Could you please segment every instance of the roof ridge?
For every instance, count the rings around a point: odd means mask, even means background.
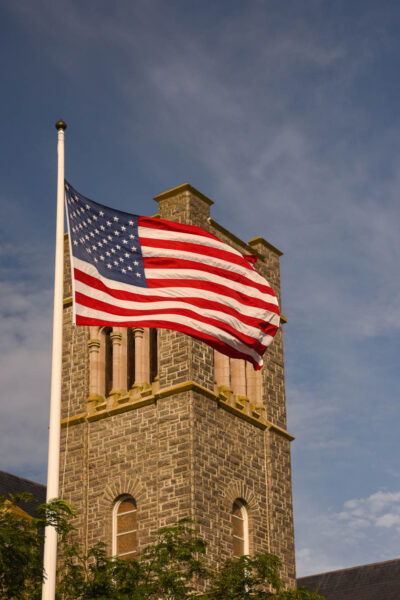
[[[356,565],[351,567],[347,567],[339,569],[328,571],[297,577],[297,580],[325,575],[347,571],[365,568],[378,565],[382,565],[396,562],[400,562],[400,558],[391,559],[372,563],[368,563],[363,565]]]
[[[45,488],[47,487],[45,485],[34,481],[25,477],[20,476],[3,470],[0,470],[0,474],[2,473],[9,476],[13,477],[17,479],[26,481],[26,482]]]

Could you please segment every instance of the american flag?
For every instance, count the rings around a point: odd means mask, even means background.
[[[134,215],[104,206],[85,197],[65,181],[65,193],[71,258],[74,304],[74,321],[76,325],[104,325],[126,327],[141,326],[176,330],[202,340],[225,355],[250,361],[256,370],[262,367],[262,355],[272,340],[279,326],[280,316],[277,298],[267,281],[253,268],[248,259],[210,233],[196,226],[181,224],[160,219]]]

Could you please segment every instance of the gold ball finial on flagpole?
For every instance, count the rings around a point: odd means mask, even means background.
[[[56,129],[59,130],[63,130],[65,131],[67,127],[67,125],[63,120],[59,120],[55,125]]]

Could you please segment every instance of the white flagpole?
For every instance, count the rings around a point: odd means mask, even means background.
[[[63,317],[63,285],[64,263],[64,132],[67,126],[61,119],[55,126],[58,131],[58,143],[57,147],[58,155],[57,200],[55,269],[54,296],[53,329],[52,365],[49,434],[47,488],[47,502],[51,499],[58,497],[59,489],[60,437],[61,421],[61,394],[62,372],[62,339]],[[42,588],[42,600],[55,600],[57,549],[57,533],[54,527],[48,526],[45,530],[44,559],[44,567],[46,578]]]

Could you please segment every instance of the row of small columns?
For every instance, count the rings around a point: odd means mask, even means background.
[[[261,403],[262,397],[261,372],[255,371],[249,362],[239,359],[230,358],[214,350],[214,374],[217,385],[232,390],[233,393],[240,396],[245,396],[257,403]]]
[[[90,379],[90,397],[104,397],[106,394],[105,383],[105,359],[106,355],[105,342],[106,335],[104,328],[95,328],[91,327],[91,337],[88,343],[89,355]],[[127,331],[119,328],[114,328],[110,334],[112,346],[112,389],[110,393],[120,393],[127,390],[127,363],[126,359],[127,345]],[[141,328],[131,328],[134,334],[135,346],[135,378],[134,387],[138,387],[150,381],[149,341],[149,330]]]
[[[240,359],[233,359],[214,350],[214,374],[217,385],[230,389],[235,395],[246,396],[259,404],[262,399],[261,375],[259,371],[255,371],[250,363]],[[106,396],[105,381],[105,341],[106,337],[104,328],[91,327],[91,337],[88,343],[90,372],[90,397],[102,397]],[[110,394],[123,392],[127,390],[127,363],[126,359],[127,345],[127,334],[125,329],[115,328],[109,333],[112,345],[112,389]],[[149,329],[138,328],[132,328],[135,342],[135,375],[134,388],[150,382],[149,339]]]

